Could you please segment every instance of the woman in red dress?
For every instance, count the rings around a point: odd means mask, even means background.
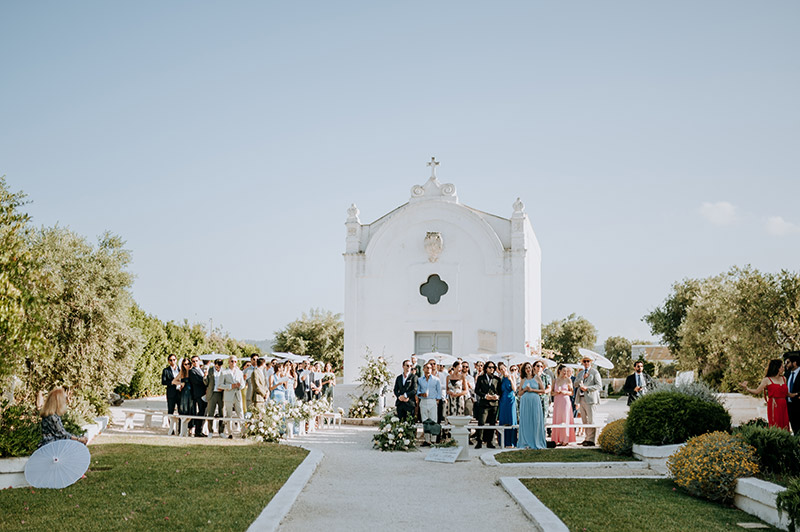
[[[747,387],[747,382],[745,381],[740,384],[745,390],[752,394],[759,395],[765,390],[767,395],[767,412],[769,425],[789,430],[789,421],[786,397],[794,397],[798,394],[789,394],[786,380],[783,375],[784,371],[784,367],[781,360],[774,359],[769,362],[766,375],[757,388],[751,389]]]

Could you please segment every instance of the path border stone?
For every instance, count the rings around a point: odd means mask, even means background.
[[[308,455],[292,474],[256,519],[248,528],[248,532],[254,532],[275,531],[288,513],[299,495],[311,478],[324,457],[321,451],[300,446],[309,451]]]
[[[518,477],[500,477],[500,484],[507,493],[516,501],[533,524],[535,530],[542,532],[569,532],[568,527],[546,506],[529,490],[522,484]]]
[[[597,462],[530,462],[508,463],[501,463],[496,460],[495,455],[508,450],[495,450],[481,455],[480,458],[484,465],[491,467],[535,467],[544,469],[551,468],[557,468],[566,469],[573,468],[578,469],[582,468],[595,469],[612,469],[617,466],[626,467],[630,469],[648,469],[648,462],[640,461],[619,461]]]

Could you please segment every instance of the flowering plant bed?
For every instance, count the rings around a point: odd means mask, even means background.
[[[379,423],[378,432],[373,437],[374,447],[383,451],[394,451],[398,450],[407,451],[414,449],[416,445],[416,426],[413,422],[407,421],[401,421],[394,408],[388,410]]]

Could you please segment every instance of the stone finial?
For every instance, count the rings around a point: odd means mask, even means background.
[[[519,197],[518,197],[514,203],[513,204],[514,214],[522,213],[523,212],[525,207],[524,204]]]
[[[353,203],[347,210],[348,217],[346,222],[355,222],[360,223],[359,214],[360,212],[356,205]]]

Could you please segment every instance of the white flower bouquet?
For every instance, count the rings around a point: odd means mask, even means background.
[[[416,447],[416,434],[417,430],[414,422],[409,420],[400,420],[394,408],[390,408],[384,415],[380,421],[378,431],[373,437],[373,444],[375,448],[384,451],[410,451]]]

